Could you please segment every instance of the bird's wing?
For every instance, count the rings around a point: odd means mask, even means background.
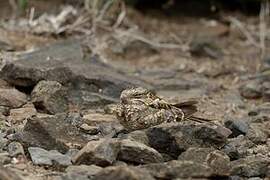
[[[193,100],[195,101],[187,101],[171,105],[174,107],[181,109],[185,115],[185,117],[189,117],[195,113],[197,112],[197,108],[196,104],[199,102],[197,101]]]
[[[186,117],[187,120],[189,120],[201,123],[206,122],[210,122],[213,120],[202,118],[201,118],[193,116]]]
[[[191,101],[186,101],[174,104],[172,105],[179,108],[181,108],[185,106],[189,106],[198,104],[198,101],[194,100],[189,100]]]

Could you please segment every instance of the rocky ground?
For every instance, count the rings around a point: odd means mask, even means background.
[[[7,180],[86,180],[91,179],[96,180],[117,179],[121,180],[188,179],[226,179],[237,180],[248,179],[257,180],[270,178],[270,87],[269,78],[270,56],[267,52],[269,43],[267,38],[263,47],[258,47],[259,39],[259,17],[222,12],[218,18],[207,17],[167,16],[160,13],[151,12],[145,14],[128,8],[123,25],[115,28],[102,24],[95,30],[95,34],[88,34],[87,25],[79,28],[80,32],[76,29],[62,28],[59,34],[59,29],[37,28],[36,24],[27,29],[23,19],[16,20],[22,24],[5,23],[1,26],[0,45],[1,52],[0,75],[0,179]],[[143,130],[123,134],[123,129],[112,113],[112,105],[119,102],[119,96],[122,90],[136,86],[142,86],[154,90],[159,95],[171,102],[175,102],[196,98],[199,102],[199,111],[197,115],[206,118],[212,119],[214,123],[205,123],[199,124],[191,121],[163,124]]]

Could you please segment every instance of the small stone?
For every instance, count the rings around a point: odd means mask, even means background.
[[[213,149],[209,148],[189,148],[189,149],[181,154],[178,158],[179,160],[183,160],[196,162],[202,164],[204,164],[212,168],[213,172],[216,176],[228,176],[230,173],[230,158],[224,153],[218,150]]]
[[[123,161],[135,163],[142,164],[154,163],[163,162],[163,158],[161,154],[159,152],[152,148],[147,146],[144,144],[126,139],[121,141],[121,146],[119,154],[118,159]]]
[[[139,130],[135,131],[133,131],[127,134],[120,135],[122,136],[120,138],[126,139],[130,139],[130,140],[138,142],[146,145],[149,146],[149,140],[147,135],[145,131]]]
[[[154,180],[154,178],[146,171],[142,169],[136,167],[122,166],[116,166],[114,167],[109,167],[105,168],[98,173],[93,179],[94,180],[111,180],[115,179],[120,180]]]
[[[156,163],[144,165],[140,166],[141,168],[151,172],[149,173],[157,179],[167,179],[168,177],[171,179],[184,178],[182,179],[195,178],[207,178],[212,176],[213,174],[212,169],[206,165],[195,162],[189,161],[179,161],[181,160],[175,160],[164,163]]]
[[[64,154],[70,157],[71,158],[76,155],[79,151],[78,149],[71,149],[73,148],[70,149]]]
[[[118,155],[120,148],[120,144],[118,140],[112,139],[102,139],[98,141],[91,141],[86,144],[72,159],[73,164],[82,164],[91,165],[93,164],[101,166],[107,166],[112,164],[116,159]]]
[[[256,144],[266,143],[265,142],[267,141],[268,137],[268,129],[264,124],[260,123],[251,123],[250,126],[250,128],[246,136],[253,142]]]
[[[68,177],[73,177],[73,179],[79,179],[77,178],[83,179],[83,178],[87,179],[92,178],[104,168],[94,165],[89,165],[91,166],[86,165],[82,165],[76,166],[77,165],[73,165],[68,167],[67,167],[65,171],[67,172],[67,175],[64,175]]]
[[[31,97],[32,101],[37,109],[37,110],[51,114],[54,114],[64,112],[68,110],[68,105],[67,92],[65,88],[59,83],[56,81],[40,81],[34,88],[31,94]]]
[[[262,96],[262,89],[261,84],[257,81],[250,81],[252,82],[247,82],[249,83],[242,85],[244,86],[241,86],[239,90],[241,95],[242,96],[247,99],[254,99],[261,98]]]
[[[37,114],[37,112],[35,108],[33,107],[24,107],[16,109],[11,109],[10,112],[10,114],[8,118],[8,121],[13,123],[14,124],[21,123],[25,120],[27,120],[27,118],[31,117]]]
[[[23,156],[25,155],[23,147],[19,142],[11,142],[8,146],[8,152],[11,157],[15,157],[19,155],[23,155]]]
[[[220,48],[214,41],[209,38],[205,38],[199,37],[201,38],[195,38],[190,44],[190,51],[192,55],[199,57],[209,57],[215,59],[220,59],[220,56],[221,58],[223,54]]]
[[[247,121],[239,119],[235,120],[231,119],[229,119],[224,122],[226,128],[230,129],[232,131],[232,135],[231,133],[230,137],[238,137],[236,136],[243,134],[241,135],[246,135],[249,129],[249,125]]]
[[[57,166],[67,166],[71,165],[71,161],[70,157],[62,154],[55,150],[47,151],[41,148],[37,147],[30,147],[29,146],[28,151],[32,160],[35,165],[39,165],[52,166],[52,165]]]
[[[81,125],[80,128],[85,132],[88,134],[93,135],[95,135],[99,133],[99,128],[95,126],[89,126],[89,125],[85,123]]]
[[[27,96],[23,93],[14,88],[5,89],[1,89],[0,87],[0,106],[4,106],[12,108],[18,108],[25,104],[26,104],[27,100]]]
[[[123,127],[119,122],[114,115],[109,115],[97,113],[91,113],[83,116],[84,122],[88,124],[90,126],[98,126],[100,134],[101,134],[106,137],[114,137],[119,132],[124,129],[123,128]]]
[[[239,137],[229,139],[227,144],[223,147],[222,151],[226,153],[230,158],[231,160],[235,160],[241,158],[242,158],[248,155],[248,149],[249,149],[256,145],[246,137],[242,135],[237,136]]]
[[[262,177],[266,176],[269,170],[270,160],[269,158],[262,156],[248,156],[248,157],[234,161],[232,161],[232,167],[231,174],[233,175],[237,175],[247,177]]]

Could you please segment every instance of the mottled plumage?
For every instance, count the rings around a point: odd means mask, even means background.
[[[197,110],[196,105],[198,101],[189,101],[181,103],[175,104],[171,104],[160,98],[150,91],[144,88],[139,87],[125,90],[121,93],[120,99],[120,103],[115,110],[117,118],[120,122],[127,130],[131,131],[135,130],[144,129],[166,122],[173,122],[185,120],[191,120],[199,122],[208,121],[208,120],[192,116]]]

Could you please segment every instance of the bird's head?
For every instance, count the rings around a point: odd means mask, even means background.
[[[154,93],[147,89],[140,87],[136,87],[138,88],[125,89],[127,90],[122,91],[120,98],[121,103],[125,103],[124,104],[129,102],[135,99],[139,99],[150,98],[155,95],[154,94]]]

